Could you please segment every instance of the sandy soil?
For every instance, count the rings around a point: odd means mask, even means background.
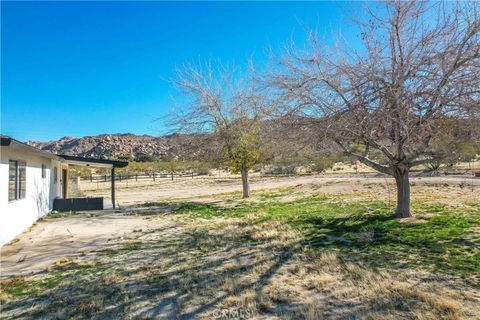
[[[221,180],[201,179],[188,179],[171,182],[167,181],[153,185],[144,185],[136,186],[132,183],[126,188],[126,184],[118,186],[116,196],[119,206],[128,206],[147,202],[164,201],[179,199],[203,198],[221,194],[241,191],[241,179],[226,178]],[[372,186],[376,186],[382,189],[394,191],[395,179],[388,177],[383,177],[377,174],[370,174],[362,175],[322,175],[266,178],[252,178],[251,187],[252,192],[264,190],[300,186],[316,186],[315,190],[322,193],[337,194],[350,193],[368,189]],[[480,178],[472,179],[467,175],[461,176],[419,177],[411,177],[411,184],[418,186],[463,186],[465,190],[478,190],[480,186]],[[91,191],[86,192],[87,195],[103,196],[108,199],[110,198],[110,189]]]

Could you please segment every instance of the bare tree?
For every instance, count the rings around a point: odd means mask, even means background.
[[[268,149],[262,138],[261,124],[267,100],[266,95],[258,86],[254,76],[253,68],[249,68],[244,77],[233,68],[220,66],[213,68],[210,63],[201,65],[187,65],[177,70],[177,76],[172,82],[182,95],[186,102],[175,111],[171,122],[177,130],[190,133],[206,133],[203,146],[210,149],[213,155],[227,165],[234,174],[240,172],[242,178],[243,192],[243,198],[250,197],[249,176],[249,171],[253,166],[261,161]]]
[[[374,169],[394,177],[397,185],[396,217],[410,217],[410,196],[409,171],[413,166],[431,162],[430,142],[441,128],[436,124],[447,117],[464,118],[477,114],[480,103],[480,23],[478,2],[440,3],[391,1],[382,4],[380,10],[370,11],[368,22],[357,22],[361,37],[362,46],[355,51],[342,41],[334,48],[322,45],[315,34],[311,33],[307,47],[300,49],[293,45],[289,47],[281,61],[281,69],[273,77],[276,87],[280,89],[286,105],[295,111],[301,111],[306,116],[318,118],[326,136],[332,139],[348,154]],[[381,153],[383,157],[381,162],[368,157],[372,152]]]

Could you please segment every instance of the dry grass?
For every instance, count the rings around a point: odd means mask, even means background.
[[[259,225],[239,227],[244,223],[237,219],[220,219],[208,222],[204,221],[186,226],[173,236],[158,234],[140,250],[98,258],[97,264],[61,259],[48,272],[59,272],[63,275],[58,287],[39,293],[35,307],[30,305],[30,296],[25,300],[11,296],[1,296],[5,305],[4,316],[9,317],[24,309],[35,315],[67,317],[77,313],[86,317],[94,315],[108,315],[108,306],[115,306],[112,310],[116,316],[135,314],[148,318],[154,315],[158,304],[166,304],[170,307],[163,307],[160,314],[167,317],[170,313],[179,316],[210,319],[214,310],[233,311],[243,310],[254,318],[263,315],[293,319],[337,319],[355,316],[360,319],[408,318],[413,319],[455,319],[474,318],[476,301],[474,295],[462,294],[458,289],[449,289],[448,278],[427,279],[433,275],[397,270],[372,270],[355,263],[345,262],[334,252],[326,252],[313,259],[295,247],[299,239],[297,232],[285,225],[264,223]],[[7,287],[23,286],[40,281],[35,276],[12,279],[2,284]],[[84,274],[68,274],[69,270],[76,270],[87,265],[88,272]],[[48,306],[38,302],[53,300]]]
[[[238,205],[252,206],[240,216],[225,214],[209,207],[190,206],[188,210],[146,216],[150,224],[150,230],[135,230],[121,239],[112,240],[105,248],[92,255],[73,259],[64,257],[40,274],[12,278],[2,282],[2,318],[150,318],[211,319],[223,314],[238,317],[272,319],[477,319],[480,315],[480,290],[471,281],[426,268],[414,268],[407,265],[373,266],[367,260],[351,259],[347,250],[339,250],[348,244],[344,241],[334,240],[337,245],[312,248],[305,244],[304,234],[296,225],[280,219],[273,219],[255,203],[279,204],[299,198],[304,186],[257,197],[249,202],[228,203],[232,213]],[[375,239],[377,233],[367,228],[348,240],[368,247]],[[349,206],[353,199],[328,198],[323,205]],[[456,207],[455,192],[438,193],[450,206]],[[172,228],[155,228],[157,221],[171,221]],[[408,221],[408,227],[427,223],[420,221]],[[325,221],[315,220],[319,228],[327,228]],[[418,197],[426,196],[431,190],[422,190]],[[348,213],[336,217],[349,219]],[[195,210],[206,211],[195,215]]]

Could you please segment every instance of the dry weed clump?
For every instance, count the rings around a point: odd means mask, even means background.
[[[314,319],[319,317],[333,320],[339,316],[338,312],[329,308],[330,303],[337,306],[350,306],[351,310],[357,309],[355,315],[362,319],[386,319],[398,316],[415,319],[461,319],[469,312],[457,301],[459,293],[447,289],[444,285],[436,282],[418,286],[421,277],[413,278],[411,274],[407,276],[397,273],[389,273],[380,270],[374,271],[352,263],[342,263],[334,253],[327,253],[322,255],[311,266],[310,271],[301,283],[306,290],[315,292],[315,294],[304,294],[312,298],[297,309],[294,313],[302,319]]]
[[[234,277],[224,278],[223,284],[221,288],[224,291],[230,294],[234,294],[234,295],[239,293],[242,285],[241,281],[238,278]]]
[[[248,228],[248,232],[250,232],[253,240],[258,241],[267,242],[275,246],[288,245],[292,243],[301,239],[299,233],[287,225],[283,223],[279,222],[265,222],[265,223],[254,225]]]
[[[13,295],[8,292],[8,288],[13,288],[22,286],[26,284],[27,283],[26,278],[27,277],[21,276],[16,276],[9,279],[1,281],[0,284],[0,301],[2,304],[8,302],[12,296]]]
[[[329,273],[323,272],[318,272],[320,273],[311,274],[304,279],[303,284],[308,290],[312,290],[314,289],[319,292],[325,291],[329,290],[332,286],[332,285],[338,281],[338,278],[336,276]]]
[[[10,297],[11,296],[6,293],[2,291],[0,291],[0,305],[5,303],[9,301]]]
[[[290,316],[291,319],[308,320],[314,320],[323,319],[324,311],[324,310],[320,304],[316,301],[310,301],[312,300],[308,301],[299,308],[295,313]]]
[[[269,298],[272,302],[286,304],[292,304],[296,299],[299,295],[299,293],[294,287],[284,285],[282,282],[276,281],[272,281],[273,283],[266,287],[263,291]]]

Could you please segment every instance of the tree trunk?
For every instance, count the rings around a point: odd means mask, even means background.
[[[250,197],[250,189],[249,184],[248,169],[243,167],[241,168],[241,172],[243,191],[243,198],[247,198]]]
[[[405,218],[411,216],[410,209],[410,196],[409,173],[409,169],[401,168],[394,168],[394,176],[396,181],[397,191],[397,206],[395,214],[395,217],[400,218]]]

